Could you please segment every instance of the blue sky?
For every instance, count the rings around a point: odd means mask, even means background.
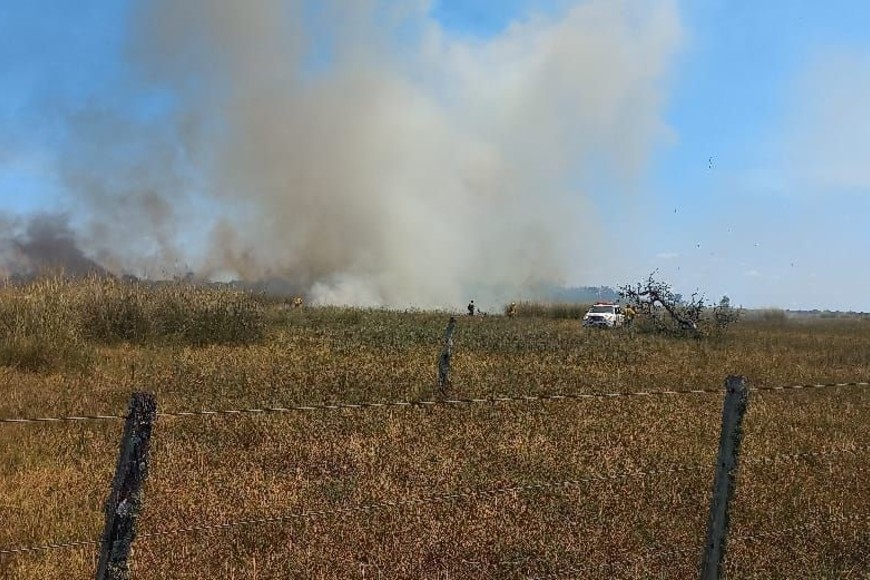
[[[596,241],[578,237],[572,251],[586,256],[574,268],[569,265],[564,283],[578,285],[612,285],[642,279],[655,268],[684,295],[698,289],[715,298],[727,293],[734,302],[752,307],[821,308],[870,311],[870,268],[866,267],[870,244],[870,4],[857,0],[816,2],[695,0],[676,3],[682,37],[663,75],[660,114],[667,136],[657,139],[640,174],[628,185],[613,176],[583,178],[598,222]],[[57,158],[76,147],[68,116],[91,102],[112,103],[133,91],[126,66],[128,3],[109,0],[70,2],[42,0],[5,6],[0,14],[0,209],[11,215],[43,211],[75,213],[80,210],[58,170]],[[446,33],[472,45],[503,36],[511,27],[535,18],[559,19],[578,2],[517,0],[484,1],[434,0],[427,13]],[[159,120],[168,104],[158,90],[111,114],[127,115],[146,125],[150,115]]]

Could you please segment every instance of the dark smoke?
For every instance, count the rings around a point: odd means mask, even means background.
[[[76,277],[91,275],[105,276],[109,273],[100,265],[85,254],[79,246],[65,216],[42,214],[27,220],[12,217],[0,218],[0,272],[6,276],[34,276],[49,272],[62,273],[67,276]]]

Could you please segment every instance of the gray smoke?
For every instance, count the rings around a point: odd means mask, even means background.
[[[85,254],[78,245],[65,217],[61,215],[39,215],[26,220],[10,216],[0,216],[0,275],[6,277],[14,275],[27,276],[39,275],[48,271],[62,273],[68,276],[77,277],[91,275],[106,275],[105,269]]]
[[[641,174],[654,146],[667,131],[661,119],[667,68],[682,36],[675,1],[595,0],[580,2],[556,16],[531,15],[488,40],[456,37],[431,19],[426,2],[263,0],[249,4],[232,0],[142,0],[131,13],[124,99],[109,100],[70,116],[70,139],[63,155],[62,176],[86,222],[78,237],[92,257],[114,272],[157,272],[191,268],[203,277],[257,279],[283,277],[324,303],[437,306],[462,303],[471,293],[513,292],[561,280],[596,243],[594,212],[586,186],[603,175],[627,184]]]

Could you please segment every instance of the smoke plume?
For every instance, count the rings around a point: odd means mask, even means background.
[[[642,173],[652,150],[666,130],[661,118],[668,66],[682,36],[675,1],[588,0],[553,15],[532,14],[489,39],[460,36],[442,28],[430,15],[427,2],[264,0],[247,4],[236,0],[142,0],[131,12],[124,58],[127,73],[117,94],[69,115],[69,137],[61,157],[61,175],[84,222],[76,239],[91,257],[115,272],[150,273],[191,269],[202,277],[252,280],[281,277],[319,301],[330,303],[435,306],[462,303],[474,292],[477,297],[558,282],[595,248],[594,209],[588,185],[605,176],[627,183]]]
[[[0,256],[0,276],[7,277],[15,275],[25,276],[36,275],[46,271],[55,271],[74,277],[93,275],[106,275],[105,269],[84,254],[76,242],[74,234],[69,228],[65,217],[56,215],[39,215],[28,220],[0,215]]]

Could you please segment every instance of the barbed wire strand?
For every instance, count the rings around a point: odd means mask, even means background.
[[[523,402],[541,402],[571,400],[611,399],[621,397],[647,397],[669,395],[708,394],[724,394],[723,389],[692,389],[694,390],[673,391],[606,392],[526,395],[501,395],[488,397],[437,399],[409,401],[395,401],[348,403],[330,403],[281,407],[272,407],[226,410],[206,410],[157,413],[160,417],[187,417],[192,416],[256,414],[275,413],[287,413],[303,411],[340,410],[356,410],[373,408],[451,406]]]
[[[724,394],[724,388],[709,389],[661,390],[622,392],[559,393],[555,394],[521,395],[506,395],[471,398],[465,398],[347,403],[331,403],[234,409],[159,412],[157,416],[173,418],[202,416],[220,416],[285,413],[338,410],[357,410],[374,408],[448,406],[521,402],[541,402],[571,400],[600,400],[633,397],[648,397],[690,395]],[[20,424],[37,423],[118,420],[126,419],[126,415],[97,415],[19,418],[0,418],[0,423],[16,423]],[[778,391],[801,390],[856,386],[870,386],[869,382],[843,382],[837,383],[797,385],[770,387],[750,387],[750,391]]]
[[[40,545],[4,549],[0,549],[0,555],[25,553],[76,548],[87,546],[99,545],[102,540],[80,540],[57,543],[51,543]]]
[[[756,387],[750,386],[749,390],[758,392],[769,391],[813,390],[818,389],[840,387],[865,387],[870,386],[870,382],[832,382],[834,383],[812,384],[802,384],[782,386],[758,386]]]
[[[45,423],[68,422],[99,421],[118,420],[122,420],[126,419],[126,415],[84,415],[80,416],[39,417],[23,418],[0,418],[0,423]]]

